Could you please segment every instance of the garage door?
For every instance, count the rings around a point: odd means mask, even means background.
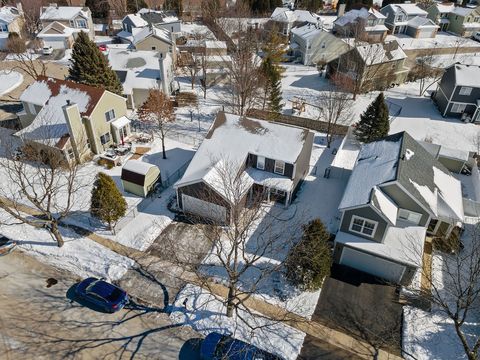
[[[341,257],[340,262],[342,264],[359,270],[387,280],[394,283],[399,283],[405,270],[405,266],[386,260],[346,247],[344,247]]]
[[[63,38],[43,38],[44,46],[50,46],[54,49],[64,49],[66,48],[65,43],[65,39]]]
[[[216,222],[225,223],[226,221],[226,208],[222,206],[213,203],[207,202],[197,198],[182,194],[182,205],[185,212],[193,214],[216,221]]]

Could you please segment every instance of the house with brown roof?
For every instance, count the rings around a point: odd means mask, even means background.
[[[107,90],[69,81],[44,77],[40,77],[19,96],[25,109],[19,114],[22,129],[15,134],[28,142],[32,142],[57,149],[70,161],[83,162],[93,154],[101,154],[112,145],[121,143],[124,139],[130,135],[130,121],[126,116],[126,99]]]

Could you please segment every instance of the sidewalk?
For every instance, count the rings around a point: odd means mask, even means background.
[[[196,274],[185,270],[177,265],[140,251],[131,248],[104,237],[98,235],[91,231],[80,226],[61,223],[62,226],[70,228],[79,234],[123,256],[128,257],[137,262],[137,269],[133,269],[131,273],[136,273],[143,278],[139,285],[138,277],[133,275],[122,281],[129,286],[126,290],[135,297],[148,303],[166,307],[171,303],[168,294],[168,287],[176,288],[182,281],[206,288],[217,296],[227,298],[228,288],[223,285],[212,282],[205,284],[205,280],[199,279]],[[248,308],[268,317],[285,323],[315,338],[352,353],[361,358],[370,359],[375,356],[376,350],[370,345],[339,331],[331,329],[321,324],[288,311],[258,298],[245,296],[244,303]],[[399,360],[402,358],[382,350],[378,350],[377,359],[382,360]],[[26,213],[33,216],[38,216],[40,212],[23,204],[16,207]],[[156,297],[149,296],[148,288],[154,286],[161,291],[163,296],[161,301]],[[0,200],[7,204],[12,203],[7,199],[0,197]],[[162,283],[167,279],[167,284]],[[156,289],[155,293],[160,292]]]

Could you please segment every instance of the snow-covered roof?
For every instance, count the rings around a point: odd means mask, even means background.
[[[284,191],[288,192],[293,189],[293,180],[284,176],[250,167],[252,168],[247,169],[246,173],[252,178],[255,183],[266,187],[273,188]]]
[[[348,11],[344,15],[340,17],[335,20],[334,24],[342,26],[355,22],[359,18],[367,19],[371,15],[377,19],[384,19],[387,17],[382,14],[376,10],[372,8],[369,9],[365,8],[358,9],[360,10],[355,9]]]
[[[180,21],[173,11],[164,11],[154,10],[143,8],[138,11],[138,13],[147,23],[158,24],[165,24]]]
[[[450,147],[441,146],[438,153],[438,156],[457,160],[464,161],[468,161],[470,157],[470,153],[467,151],[458,149],[448,148]]]
[[[144,162],[140,160],[128,160],[123,167],[122,170],[125,170],[133,172],[138,174],[145,175],[147,174],[150,169],[154,168],[158,168],[156,165]]]
[[[415,15],[421,15],[425,16],[429,13],[423,10],[415,4],[411,3],[406,3],[404,4],[391,4],[387,6],[390,6],[394,11],[403,10],[408,16]]]
[[[463,7],[457,6],[457,8],[456,6],[452,12],[453,13],[456,15],[462,16],[463,17],[467,16],[477,8],[473,8]]]
[[[14,7],[10,6],[4,6],[0,8],[0,21],[9,24],[15,20],[16,18],[20,16],[20,13],[18,9]]]
[[[292,10],[288,8],[281,7],[277,7],[273,12],[270,18],[275,21],[291,23],[296,22],[306,22],[310,23],[315,24],[321,21],[321,17],[318,15],[308,11],[304,10]]]
[[[373,188],[371,200],[372,205],[378,210],[387,218],[390,223],[394,225],[396,224],[398,209],[397,205],[381,190],[377,187]]]
[[[125,116],[123,116],[111,122],[111,125],[115,128],[120,129],[127,125],[131,123],[130,119],[129,119]]]
[[[419,226],[396,227],[392,226],[387,229],[383,242],[381,243],[363,238],[352,234],[339,231],[336,235],[335,242],[376,255],[418,267],[422,267],[422,258],[424,241],[426,233],[426,228]]]
[[[296,27],[291,30],[291,33],[295,35],[304,39],[315,38],[319,36],[324,30],[308,24],[300,27]]]
[[[39,106],[43,106],[48,100],[51,96],[51,91],[46,81],[36,81],[26,88],[23,92],[20,97],[20,101],[25,102],[31,103]]]
[[[118,49],[109,48],[108,58],[110,65],[115,72],[125,72],[125,76],[121,78],[124,94],[130,94],[133,89],[149,89],[158,87],[159,83],[162,79],[162,75],[160,71],[160,55],[159,51]],[[163,58],[165,68],[169,68],[172,62],[170,54],[166,53]]]
[[[359,54],[368,66],[380,63],[399,60],[403,59],[407,57],[405,53],[395,40],[393,40],[388,42],[364,45],[357,46],[356,48]]]
[[[165,29],[156,27],[155,26],[151,27],[151,28],[147,26],[135,35],[133,37],[133,44],[135,45],[142,41],[148,37],[150,36],[154,36],[160,39],[169,44],[172,44],[172,40],[169,31]]]
[[[227,45],[225,41],[216,41],[209,40],[205,41],[205,47],[211,49],[227,49]]]
[[[240,171],[247,158],[248,154],[252,154],[286,162],[291,164],[295,163],[310,132],[307,130],[269,122],[252,118],[219,112],[209,132],[194,156],[183,176],[174,186],[178,187],[202,181],[211,183],[212,171],[220,161],[228,161],[229,168],[234,167],[229,171]],[[214,189],[221,193],[222,189]]]
[[[144,20],[141,16],[134,14],[129,14],[124,17],[123,21],[127,20],[126,19],[130,20],[135,27],[144,27],[148,25],[147,21]]]
[[[456,83],[457,86],[464,86],[479,87],[479,83],[478,79],[480,78],[480,66],[472,65],[455,64],[454,66]]]
[[[438,11],[441,13],[448,13],[453,12],[455,8],[455,4],[453,3],[435,3],[434,6],[436,6]]]
[[[69,20],[79,15],[80,15],[88,19],[89,15],[88,13],[89,9],[87,8],[67,6],[49,6],[42,8],[42,12],[40,16],[40,20]]]
[[[421,28],[419,27],[426,28],[430,27],[433,28],[438,28],[438,26],[430,19],[424,17],[416,16],[407,22],[408,26],[415,28]]]
[[[37,35],[38,38],[58,37],[62,36],[64,37],[68,37],[72,35],[75,31],[77,29],[75,29],[68,27],[57,21],[53,21],[40,31]]]

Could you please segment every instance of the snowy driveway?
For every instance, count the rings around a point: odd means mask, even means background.
[[[68,273],[59,271],[17,251],[2,258],[0,262],[0,323],[0,351],[2,358],[21,359],[53,358],[60,359],[96,359],[101,358],[110,359],[190,359],[194,360],[198,358],[195,353],[190,352],[191,345],[199,336],[193,331],[178,324],[172,324],[167,315],[155,309],[145,309],[138,306],[135,310],[123,310],[115,314],[106,314],[94,311],[75,302],[71,302],[67,297],[72,291],[71,286],[78,280]],[[53,286],[47,288],[47,279],[51,279],[52,284],[57,281]]]

